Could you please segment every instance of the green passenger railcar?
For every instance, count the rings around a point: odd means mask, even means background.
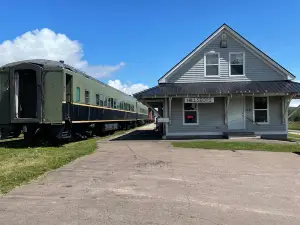
[[[94,133],[99,134],[151,122],[152,120],[151,114],[148,108],[133,97],[126,94],[103,83],[68,65],[61,61],[41,60],[28,60],[8,64],[0,68],[0,129],[7,131],[13,131],[17,132],[23,129],[25,139],[30,141],[38,137],[48,137],[60,139],[69,138],[73,135],[85,136],[88,133]]]

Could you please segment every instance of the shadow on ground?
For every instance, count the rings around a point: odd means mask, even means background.
[[[113,139],[111,141],[129,140],[161,140],[161,136],[159,132],[155,130],[136,130],[129,133]]]
[[[0,141],[0,148],[22,148],[26,147],[24,141],[24,139],[5,139]]]

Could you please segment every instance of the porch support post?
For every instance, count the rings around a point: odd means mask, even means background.
[[[169,124],[171,124],[171,109],[172,97],[169,97],[169,106],[168,104],[169,108],[168,112],[169,116]]]
[[[282,103],[281,101],[282,105],[281,103],[282,108],[281,106],[282,110],[282,114],[281,112],[282,118],[282,124],[286,123],[285,122],[285,119],[284,114],[285,116],[285,111],[286,105],[285,107],[286,101],[286,97],[284,96],[285,97],[281,97]]]
[[[230,97],[226,97],[225,106],[225,116],[224,120],[226,125],[228,125],[228,112],[230,100]]]
[[[165,98],[163,112],[163,117],[166,118],[168,117],[168,112],[169,114],[168,109],[168,99],[166,96]],[[164,140],[168,134],[168,123],[162,123],[165,125],[163,125],[165,129],[164,130],[164,138],[163,136]]]
[[[284,118],[288,119],[287,114],[288,116],[288,111],[289,105],[293,97],[294,96],[290,96],[286,99],[285,104],[285,106],[283,118],[286,119]]]

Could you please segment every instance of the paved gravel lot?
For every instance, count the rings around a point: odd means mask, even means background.
[[[300,224],[300,175],[300,156],[290,153],[277,153],[242,151],[233,152],[229,151],[186,149],[172,148],[168,142],[158,141],[116,141],[112,142],[100,142],[96,153],[82,158],[28,185],[23,186],[0,198],[0,224],[133,224],[137,225],[146,224],[244,224]]]

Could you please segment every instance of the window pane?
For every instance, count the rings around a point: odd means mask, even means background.
[[[184,103],[184,110],[196,110],[197,108],[197,103]]]
[[[243,71],[243,65],[231,65],[231,75],[243,75],[244,74]]]
[[[107,104],[107,98],[108,97],[104,96],[104,106],[107,106],[108,102]]]
[[[114,108],[114,99],[112,98],[110,98],[110,107],[113,108]]]
[[[80,89],[78,86],[76,89],[76,102],[80,102]]]
[[[85,104],[89,104],[90,100],[90,95],[89,91],[85,91]]]
[[[191,124],[193,123],[197,123],[197,112],[195,111],[185,111],[184,114],[184,122],[187,123]]]
[[[103,106],[104,102],[103,97],[103,95],[100,95],[100,106]]]
[[[243,53],[240,53],[236,54],[230,54],[230,58],[231,62],[232,65],[237,64],[243,64]]]
[[[259,110],[255,111],[255,122],[268,122],[267,114],[267,110]]]
[[[100,105],[100,98],[99,94],[96,94],[96,105]]]
[[[218,64],[218,54],[207,54],[206,57],[206,64]]]
[[[255,97],[254,100],[254,108],[257,109],[267,109],[267,97]]]
[[[218,65],[206,65],[206,74],[207,76],[212,75],[218,75]]]

